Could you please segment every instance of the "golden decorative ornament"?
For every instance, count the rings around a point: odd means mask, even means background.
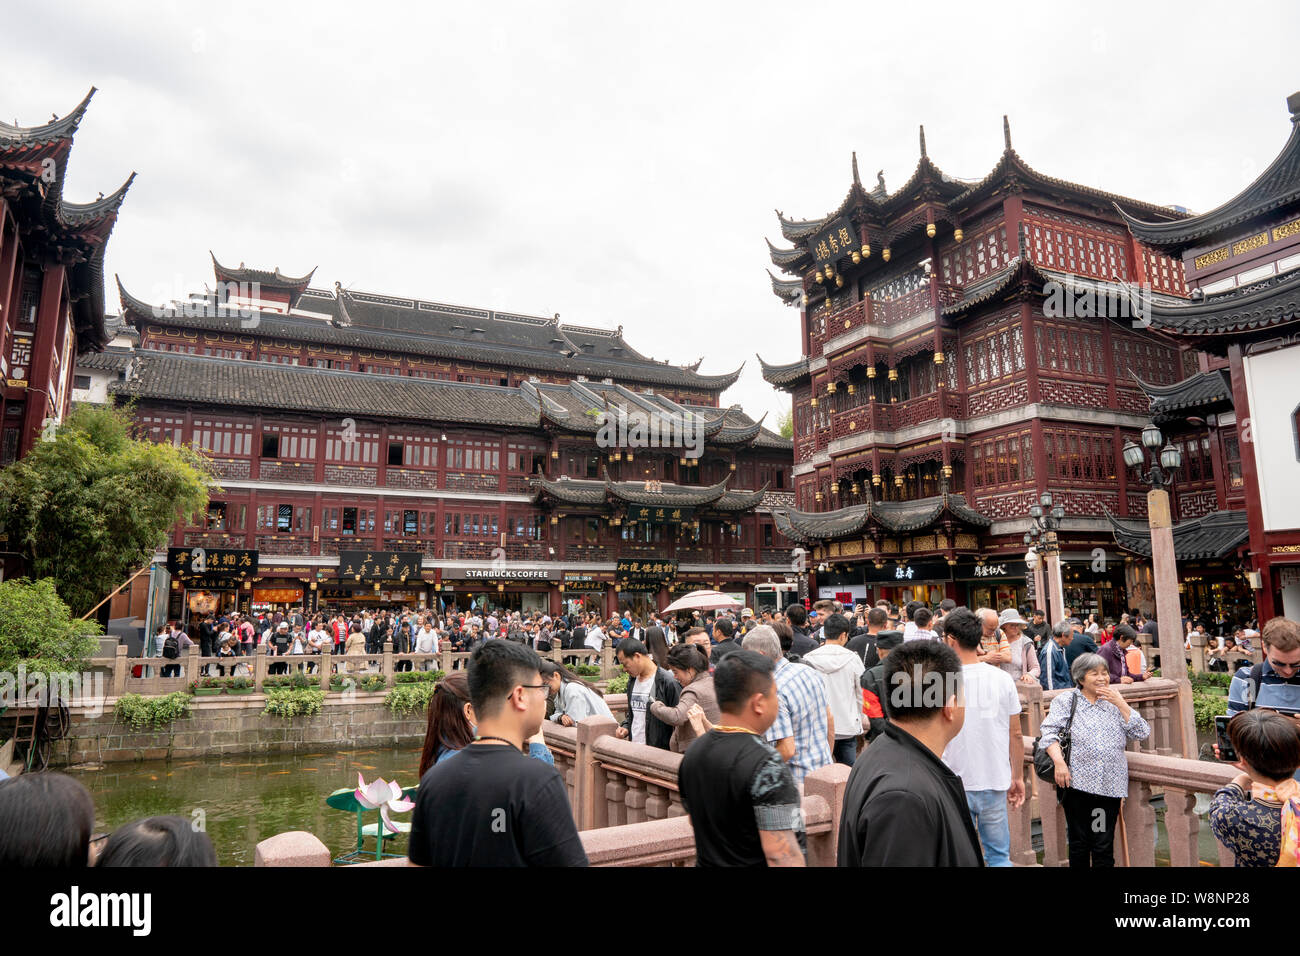
[[[855,394],[856,390],[855,383],[850,382],[847,386],[847,392],[851,395]]]
[[[866,370],[866,374],[868,378],[875,378],[877,373],[876,365],[869,365]]]
[[[864,244],[861,250],[861,254],[864,259],[869,258],[871,254],[871,248],[870,244]]]
[[[810,406],[815,408],[819,404],[817,399],[815,396],[810,399]]]
[[[936,225],[932,222],[927,224],[926,231],[927,237],[931,238],[935,237],[937,230]]]
[[[836,381],[832,381],[827,383],[827,393],[831,394],[835,393],[836,389]]]
[[[852,253],[851,258],[854,265],[859,264],[862,260],[862,256],[856,251]]]
[[[558,450],[552,450],[550,454],[552,459],[555,460],[559,458],[559,454]]]
[[[904,485],[904,477],[901,475],[896,475],[894,479],[895,486],[900,489],[902,489]]]
[[[954,240],[959,243],[963,242],[964,236],[962,228],[956,228],[954,231]]]
[[[888,369],[888,381],[898,381],[898,373],[896,368],[892,367]]]
[[[872,484],[876,486],[881,486],[882,482],[881,476],[878,474],[872,474]]]
[[[950,464],[946,464],[942,466],[942,472],[945,478],[951,478],[953,474],[953,466]]]
[[[809,298],[806,292],[802,296],[802,305],[807,306]]]
[[[815,281],[820,284],[825,280],[820,270],[815,273]]]
[[[850,421],[849,426],[848,426],[850,431],[851,431],[855,430],[856,424],[854,421]]]
[[[851,326],[851,320],[846,318],[844,324],[845,329],[849,329]]]
[[[836,287],[840,289],[843,285],[843,279],[841,275],[836,275],[835,278]]]
[[[884,262],[889,262],[891,258],[891,250],[889,247],[885,247],[882,252],[882,257]]]
[[[850,489],[851,493],[855,496],[859,494],[860,490],[858,483],[855,481],[851,483]]]
[[[943,365],[945,360],[944,355],[941,351],[936,351],[934,354],[934,364],[939,365]]]

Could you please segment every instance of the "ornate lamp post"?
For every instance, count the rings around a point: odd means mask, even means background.
[[[1039,503],[1032,506],[1029,511],[1032,524],[1023,542],[1046,560],[1046,584],[1049,595],[1050,622],[1054,625],[1065,618],[1063,587],[1060,566],[1060,550],[1057,532],[1065,514],[1062,506],[1053,504],[1053,495],[1045,491],[1040,497]]]
[[[1180,720],[1182,731],[1184,756],[1193,756],[1196,748],[1195,725],[1183,646],[1182,622],[1168,485],[1173,473],[1181,467],[1182,457],[1178,448],[1167,442],[1155,423],[1148,423],[1141,432],[1141,446],[1130,440],[1122,448],[1123,463],[1130,469],[1136,469],[1138,480],[1152,487],[1148,494],[1148,521],[1150,529],[1158,643],[1160,652],[1161,676],[1180,682]],[[1143,470],[1149,453],[1151,460],[1149,470]]]

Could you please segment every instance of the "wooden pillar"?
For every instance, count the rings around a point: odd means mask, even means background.
[[[31,362],[28,372],[28,397],[19,452],[20,457],[28,452],[39,438],[52,399],[50,378],[54,352],[59,340],[59,324],[64,321],[66,301],[64,294],[66,268],[62,265],[47,265],[43,273],[41,295],[34,338]],[[66,374],[68,370],[63,368],[60,374]]]

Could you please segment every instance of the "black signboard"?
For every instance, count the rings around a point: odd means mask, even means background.
[[[551,581],[560,579],[561,573],[558,569],[536,569],[501,567],[489,567],[480,568],[470,568],[459,572],[448,570],[443,573],[447,578],[458,577],[470,580],[516,580],[523,581],[530,580]]]
[[[809,243],[809,248],[818,264],[849,256],[857,247],[855,234],[849,219],[841,216],[833,220],[815,235]]]
[[[676,576],[679,563],[674,559],[655,559],[651,560],[635,559],[621,559],[616,562],[616,575],[621,584],[649,587],[658,587]]]
[[[904,566],[886,558],[884,566],[878,569],[872,564],[865,565],[863,569],[865,582],[878,585],[885,584],[906,585],[917,582],[951,581],[951,569],[945,561],[911,561]]]
[[[978,559],[968,558],[960,559],[954,570],[953,578],[957,580],[1004,580],[1024,578],[1029,572],[1026,563],[1022,560],[1001,556],[991,556]]]
[[[688,507],[672,506],[642,506],[634,505],[629,507],[627,514],[627,518],[632,521],[643,521],[651,523],[677,523],[688,522],[693,519],[693,509]]]
[[[205,548],[201,547],[172,547],[167,550],[167,570],[179,579],[188,581],[195,578],[214,579],[240,579],[254,576],[258,570],[258,550]]]
[[[394,581],[409,577],[419,577],[423,555],[419,552],[349,551],[340,551],[339,573],[341,577],[355,578],[359,574],[362,580],[379,581],[389,580]]]

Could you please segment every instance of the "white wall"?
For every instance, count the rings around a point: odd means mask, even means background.
[[[1297,459],[1297,443],[1293,414],[1300,404],[1300,347],[1292,346],[1243,359],[1249,406],[1249,443],[1243,445],[1242,454],[1253,453],[1260,482],[1260,493],[1264,528],[1267,532],[1300,528],[1300,463]]]

